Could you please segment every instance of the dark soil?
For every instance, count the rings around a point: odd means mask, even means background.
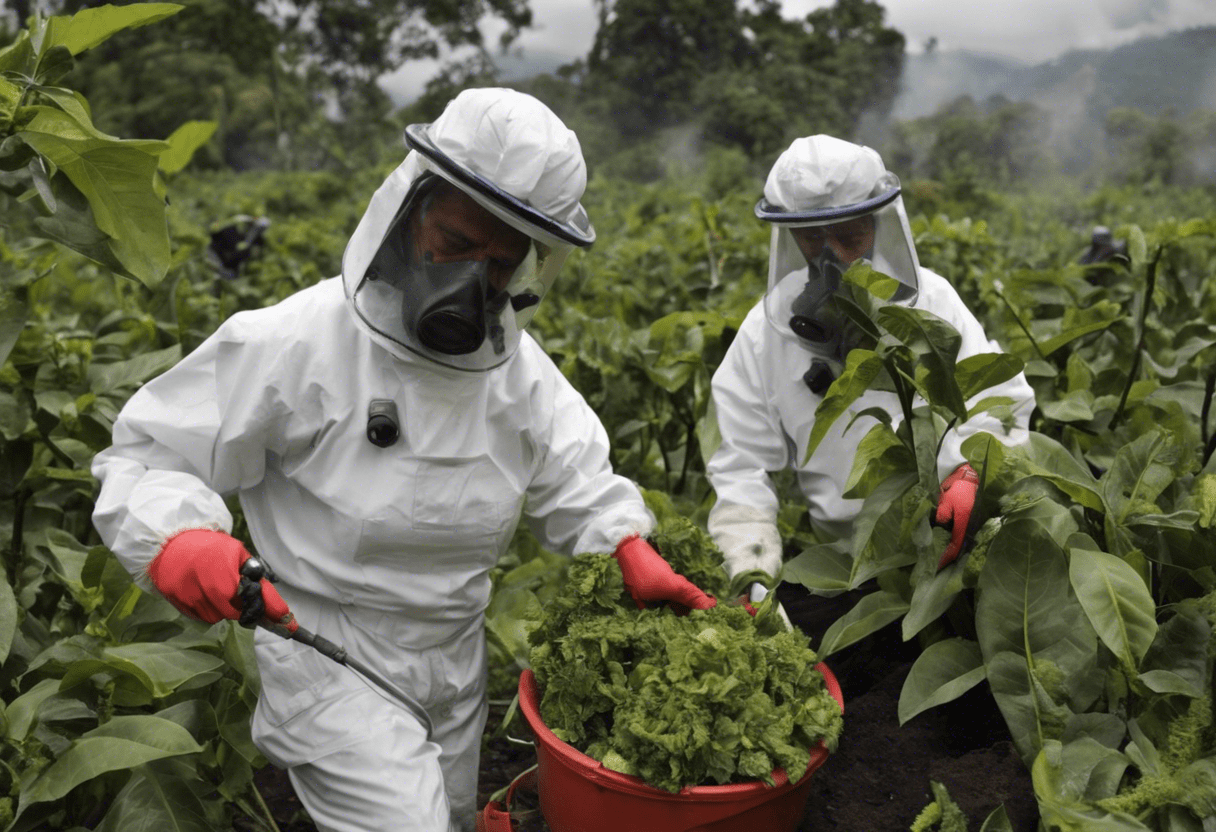
[[[903,726],[898,725],[897,706],[902,684],[915,657],[914,646],[901,642],[897,624],[833,655],[827,662],[841,683],[845,699],[845,729],[837,749],[813,776],[814,783],[799,832],[866,832],[907,830],[932,799],[931,780],[943,784],[969,821],[968,829],[977,832],[989,814],[1003,805],[1014,832],[1035,832],[1039,818],[1029,775],[1011,743],[1003,721],[984,683],[953,702],[921,714]],[[482,753],[478,803],[480,807],[536,761],[531,747],[488,735]],[[827,625],[856,601],[855,596],[842,596],[833,603],[811,598],[800,588],[783,584],[778,594],[791,619],[817,642]],[[285,773],[268,766],[257,774],[258,787],[282,832],[313,832],[314,828],[297,801]],[[535,794],[519,793],[512,808],[524,812],[515,832],[552,832],[536,811]],[[501,723],[502,709],[491,710],[489,729]]]

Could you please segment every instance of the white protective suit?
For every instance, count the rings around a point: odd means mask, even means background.
[[[223,495],[238,495],[257,553],[278,575],[277,587],[302,626],[339,644],[422,703],[435,726],[430,739],[417,719],[357,675],[308,648],[258,629],[255,645],[263,687],[252,725],[255,743],[275,765],[289,769],[297,792],[321,830],[472,830],[480,743],[486,717],[483,613],[491,597],[490,571],[505,552],[522,513],[544,547],[563,552],[610,552],[630,534],[647,534],[654,522],[635,485],[610,470],[608,437],[595,414],[526,331],[503,363],[479,373],[444,366],[379,334],[354,312],[350,297],[412,182],[433,165],[415,150],[376,192],[344,255],[344,274],[307,289],[270,308],[236,314],[199,348],[132,396],[113,428],[114,445],[96,457],[92,472],[103,484],[93,519],[104,540],[145,590],[152,588],[145,570],[169,537],[188,528],[232,530]],[[503,89],[462,92],[428,133],[454,159],[534,206],[565,206],[563,220],[578,213],[586,174],[576,139],[547,108],[528,96]],[[365,435],[370,400],[392,400],[400,416],[400,440],[379,448]],[[514,155],[505,173],[492,165]]]
[[[711,382],[722,443],[706,466],[717,499],[709,518],[709,530],[722,551],[731,577],[757,570],[777,579],[782,565],[782,543],[777,527],[778,496],[768,473],[793,468],[814,527],[831,537],[847,537],[863,501],[842,496],[860,441],[878,421],[871,416],[853,417],[869,408],[881,408],[902,422],[902,411],[895,393],[868,390],[835,422],[810,459],[803,463],[820,396],[802,378],[816,354],[787,327],[789,301],[807,281],[808,266],[785,226],[775,224],[770,249],[770,287],[765,297],[750,310]],[[944,278],[918,265],[895,176],[886,171],[875,151],[823,136],[797,140],[773,166],[757,214],[769,219],[779,215],[780,207],[808,215],[850,216],[848,206],[881,204],[874,266],[896,278],[904,287],[905,303],[948,321],[962,336],[958,358],[1001,351]],[[983,413],[949,431],[938,457],[938,477],[945,477],[966,460],[960,449],[965,438],[985,430],[1011,445],[1026,441],[1029,418],[1034,406],[1033,391],[1021,373],[1013,379],[982,392],[969,405],[992,395],[1012,398],[1015,427],[1008,433],[996,417]]]

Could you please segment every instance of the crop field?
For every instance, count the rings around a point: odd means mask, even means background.
[[[821,660],[860,667],[865,689],[846,691],[841,750],[820,769],[804,829],[938,829],[1214,832],[1216,809],[1216,190],[1064,180],[1042,187],[975,192],[908,178],[904,194],[921,262],[952,282],[995,343],[993,354],[957,362],[958,334],[940,320],[884,303],[884,277],[855,268],[849,274],[853,314],[877,335],[875,348],[855,351],[818,411],[823,429],[870,385],[893,384],[906,409],[865,434],[849,484],[865,503],[852,540],[819,539],[791,482],[783,480],[784,600],[796,621],[815,590],[839,599],[812,641]],[[211,129],[191,122],[165,141],[120,140],[95,128],[82,97],[59,85],[54,66],[95,45],[76,30],[46,28],[0,54],[0,472],[0,830],[311,830],[283,777],[252,746],[248,725],[259,687],[249,631],[229,622],[206,627],[137,587],[94,532],[92,456],[108,446],[115,416],[138,386],[176,364],[233,312],[266,306],[340,272],[342,250],[370,195],[397,158],[349,171],[198,171],[186,166]],[[717,163],[647,183],[595,172],[584,201],[599,233],[595,246],[572,256],[529,330],[608,428],[615,471],[639,483],[654,506],[703,528],[713,498],[704,467],[718,442],[709,381],[744,316],[765,289],[770,230],[751,213],[763,179],[721,155]],[[534,760],[510,701],[532,652],[527,633],[560,590],[567,562],[520,531],[496,571],[488,622],[492,709],[483,748],[482,801]],[[979,394],[1022,370],[1038,396],[1029,444],[1013,449],[982,433],[963,447],[982,480],[983,525],[965,556],[937,572],[947,533],[928,522],[938,489],[932,451],[950,426],[982,409],[1000,416],[1009,403]],[[207,262],[206,249],[219,217],[270,220],[258,252],[228,278]],[[1091,266],[1077,262],[1098,224],[1126,242],[1126,255]],[[119,14],[92,32],[124,29],[138,18]],[[249,539],[234,498],[235,535]],[[14,74],[40,81],[20,88]]]

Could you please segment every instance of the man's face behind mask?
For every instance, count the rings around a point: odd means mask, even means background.
[[[485,210],[463,192],[442,182],[434,193],[421,204],[410,219],[405,237],[409,267],[402,313],[406,326],[426,347],[448,355],[464,355],[478,350],[488,334],[501,343],[503,331],[496,318],[508,301],[504,290],[527,254],[531,243],[528,237]]]
[[[527,254],[530,243],[528,236],[496,217],[462,191],[446,183],[440,183],[426,205],[416,212],[410,221],[411,238],[415,246],[414,257],[418,260],[429,260],[437,264],[476,261],[485,263],[489,294],[503,290]]]
[[[827,226],[814,226],[793,228],[789,230],[808,263],[813,263],[821,258],[825,247],[830,248],[837,258],[846,265],[850,265],[859,258],[871,256],[876,237],[874,216],[863,216]]]
[[[856,339],[855,329],[836,304],[836,295],[841,286],[843,272],[859,258],[872,256],[875,237],[875,225],[873,216],[866,216],[827,226],[798,227],[789,230],[808,264],[807,283],[790,307],[791,316],[788,322],[791,331],[813,347],[820,355],[842,362]]]

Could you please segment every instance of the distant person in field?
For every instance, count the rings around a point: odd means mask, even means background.
[[[897,424],[903,415],[895,394],[869,390],[834,425],[808,461],[803,459],[818,406],[853,345],[843,315],[832,302],[846,269],[859,258],[899,283],[893,302],[925,310],[949,322],[963,336],[959,357],[1000,351],[946,280],[918,264],[898,180],[873,149],[821,134],[795,140],[773,166],[754,213],[772,226],[767,292],[750,311],[711,382],[722,442],[706,466],[717,499],[707,521],[738,591],[750,591],[754,600],[777,586],[781,575],[783,543],[777,528],[778,495],[768,473],[793,469],[813,527],[828,538],[847,538],[863,501],[843,497],[859,443],[876,420],[868,414],[849,427],[855,413],[882,407]],[[939,569],[958,557],[977,494],[978,476],[959,451],[964,438],[984,430],[1010,443],[1023,440],[1034,403],[1032,390],[1021,374],[982,395],[1007,397],[1014,401],[1015,427],[1008,432],[994,416],[980,415],[950,431],[936,458],[941,487],[935,520],[952,528],[952,537],[940,560]]]
[[[587,172],[577,138],[541,101],[513,90],[481,89],[461,92],[434,123],[406,127],[407,157],[376,192],[344,253],[342,273],[266,309],[236,314],[179,364],[135,393],[115,422],[112,447],[97,455],[92,471],[102,485],[93,519],[104,540],[144,589],[158,591],[186,615],[209,623],[240,617],[239,569],[251,555],[236,538],[224,496],[237,495],[257,554],[277,575],[278,583],[260,582],[265,619],[294,633],[300,626],[337,643],[418,702],[426,720],[311,648],[258,628],[254,644],[263,687],[252,723],[253,741],[271,762],[288,770],[297,794],[318,828],[327,832],[473,830],[479,753],[487,712],[484,612],[491,598],[491,573],[523,516],[543,546],[559,552],[614,552],[633,598],[705,609],[715,602],[682,577],[644,540],[655,524],[635,484],[613,472],[603,424],[525,330],[572,248],[590,246],[596,235],[581,203]]]

